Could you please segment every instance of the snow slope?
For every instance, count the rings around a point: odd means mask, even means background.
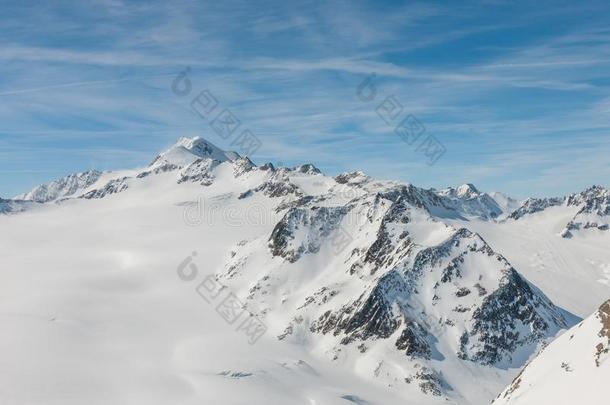
[[[233,223],[227,215],[232,209],[211,209],[202,224],[185,221],[185,210],[200,198],[206,202],[226,201],[231,207],[239,193],[260,184],[268,176],[264,170],[257,171],[250,180],[239,176],[247,161],[224,162],[214,168],[215,183],[204,188],[198,180],[185,180],[181,169],[137,177],[147,169],[119,173],[129,188],[95,198],[75,198],[0,218],[1,273],[0,316],[3,326],[0,336],[0,402],[4,404],[197,404],[206,403],[229,404],[397,404],[403,402],[401,395],[370,383],[351,372],[310,354],[301,347],[281,343],[269,332],[252,346],[243,332],[236,332],[197,291],[198,284],[216,268],[222,268],[225,253],[236,241],[272,231],[275,218],[267,197],[259,199],[269,218],[263,217],[239,218]],[[195,250],[199,277],[191,282],[182,281],[177,272],[178,267]],[[425,404],[443,403],[439,398],[423,398]]]
[[[610,300],[604,303],[595,313],[565,333],[541,352],[498,397],[493,403],[497,405],[535,405],[540,404],[571,405],[577,403],[592,405],[603,405],[608,403],[608,394],[606,388],[610,374]]]
[[[580,208],[576,206],[559,205],[524,217],[518,220],[509,219],[500,223],[476,220],[464,221],[447,220],[456,227],[465,226],[479,234],[500,252],[529,280],[541,289],[556,304],[581,317],[585,317],[592,313],[610,294],[610,232],[590,229],[583,232],[575,232],[572,238],[562,238],[561,234],[566,225],[576,214]]]
[[[558,234],[580,206],[563,205],[514,220],[493,220],[508,214],[506,206],[470,185],[438,192],[396,182],[373,180],[360,171],[327,177],[310,163],[290,169],[254,165],[248,158],[221,150],[202,138],[182,138],[145,168],[103,173],[92,183],[43,204],[2,200],[12,215],[0,215],[0,309],[4,327],[0,337],[0,402],[12,404],[150,403],[379,404],[484,404],[494,398],[545,343],[580,320],[573,316],[592,312],[592,302],[610,290],[590,269],[610,263],[604,233],[578,232],[569,240]],[[561,244],[553,249],[570,258],[559,263],[527,260],[542,252],[538,240]],[[232,302],[244,320],[227,319],[226,304]],[[254,336],[242,327],[256,321],[265,335]],[[570,292],[556,282],[572,281]]]
[[[572,238],[575,232],[581,234],[602,231],[608,231],[610,228],[610,190],[598,185],[594,185],[579,193],[575,193],[562,198],[532,198],[528,199],[517,209],[509,215],[509,220],[518,220],[554,207],[561,206],[574,208],[574,213],[571,219],[566,223],[564,228],[561,232],[561,236],[565,238]]]

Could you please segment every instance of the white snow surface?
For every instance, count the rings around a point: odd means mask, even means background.
[[[500,394],[494,402],[495,405],[535,405],[542,404],[565,405],[581,404],[594,405],[604,405],[608,403],[607,385],[610,374],[610,299],[593,314],[558,338],[547,347],[518,375],[510,386]]]
[[[176,144],[166,151],[160,154],[151,165],[157,165],[160,163],[171,164],[182,167],[187,166],[199,158],[208,158],[220,161],[232,161],[240,157],[236,152],[226,152],[221,149],[210,142],[200,137],[189,138],[183,137],[178,140]]]
[[[586,317],[610,296],[610,232],[594,230],[575,233],[571,239],[562,238],[560,234],[566,223],[575,215],[579,208],[564,205],[550,208],[538,213],[523,218],[517,221],[495,222],[475,220],[467,221],[447,221],[456,226],[465,226],[478,233],[501,253],[530,281],[537,286],[556,304],[581,317]]]
[[[41,204],[3,200],[7,215],[0,215],[0,318],[4,324],[0,336],[0,404],[330,404],[487,404],[505,388],[542,346],[576,320],[570,313],[585,317],[610,296],[610,232],[579,232],[568,240],[558,235],[579,207],[553,207],[515,221],[494,221],[490,214],[498,209],[504,217],[515,203],[477,191],[472,184],[439,193],[393,182],[376,181],[360,172],[331,178],[309,170],[257,168],[233,152],[225,152],[202,138],[183,138],[146,168],[101,174],[95,182]],[[384,276],[410,268],[424,249],[438,249],[450,242],[445,255],[427,266],[413,284],[417,291],[387,290],[385,298],[393,300],[391,313],[405,322],[409,317],[430,332],[422,338],[432,347],[429,358],[413,358],[395,347],[400,327],[390,337],[340,344],[345,332],[315,333],[309,329],[326,310],[336,311],[370,292]],[[488,295],[500,288],[512,266],[528,281],[544,308],[538,311],[543,320],[558,321],[537,341],[521,345],[494,364],[486,365],[459,358],[461,331],[473,329],[472,312],[482,307]],[[267,326],[267,332],[252,346],[237,324],[228,324],[215,309],[219,302],[207,302],[196,290],[208,275],[213,275],[227,292],[232,292]],[[280,250],[286,257],[274,255],[269,241],[279,222],[295,209],[294,232]],[[378,240],[384,223],[392,244],[381,265],[362,260],[363,254]],[[406,221],[387,221],[390,208],[398,206],[388,199],[401,186],[412,201],[405,205]],[[438,279],[456,264],[461,275],[444,284]],[[347,245],[338,252],[333,245],[343,230],[349,235]],[[197,269],[192,282],[179,278],[179,269]],[[517,321],[516,330],[526,335],[532,328]],[[468,353],[481,348],[473,334]],[[410,248],[403,250],[402,235],[408,234]],[[465,288],[474,291],[463,297],[455,298]]]

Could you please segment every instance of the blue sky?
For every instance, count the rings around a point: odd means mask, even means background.
[[[269,161],[290,165],[310,161],[329,174],[360,169],[375,177],[404,180],[420,186],[437,188],[471,181],[481,189],[503,191],[518,197],[566,194],[593,184],[610,185],[610,3],[599,1],[569,2],[493,1],[437,2],[339,1],[187,1],[131,2],[118,0],[19,2],[1,0],[0,36],[0,196],[10,197],[56,177],[91,168],[113,169],[134,167],[148,163],[157,152],[174,143],[176,137],[199,135],[226,149],[231,145],[189,109],[189,97],[179,97],[170,90],[174,77],[188,65],[193,92],[207,89],[263,142],[253,159],[257,163]],[[447,150],[432,167],[416,145],[408,145],[376,114],[376,107],[390,95],[402,104],[404,113],[413,115]],[[355,94],[359,84],[374,71],[375,100],[363,103]]]

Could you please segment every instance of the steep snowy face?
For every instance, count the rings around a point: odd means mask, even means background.
[[[514,380],[493,402],[497,405],[515,405],[546,404],[571,405],[576,403],[601,405],[608,403],[608,394],[606,388],[610,374],[610,301],[606,301],[595,313],[566,332],[547,347],[534,359],[530,362]]]
[[[168,166],[184,167],[192,163],[198,159],[212,159],[220,162],[237,160],[240,156],[235,152],[228,152],[224,151],[203,138],[197,136],[192,138],[181,138],[170,148],[156,157],[149,166]]]
[[[505,194],[501,192],[491,192],[487,194],[489,194],[492,199],[496,202],[503,212],[503,216],[506,217],[516,210],[521,206],[522,202]]]
[[[98,181],[102,173],[96,170],[90,170],[80,173],[75,173],[47,184],[40,185],[29,192],[15,197],[17,199],[35,201],[41,203],[49,202],[64,198],[72,197],[76,196]]]
[[[455,191],[456,196],[459,198],[472,198],[477,196],[481,194],[477,188],[472,184],[468,183],[456,187],[458,188]]]

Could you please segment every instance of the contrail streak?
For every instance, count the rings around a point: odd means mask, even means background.
[[[129,81],[140,78],[149,77],[155,77],[175,75],[177,73],[167,73],[163,74],[140,76],[136,76],[127,78],[106,80],[86,81],[67,83],[45,86],[34,88],[14,90],[0,92],[0,96],[12,95],[30,93],[41,91],[61,88],[65,88],[82,86],[115,83]]]

